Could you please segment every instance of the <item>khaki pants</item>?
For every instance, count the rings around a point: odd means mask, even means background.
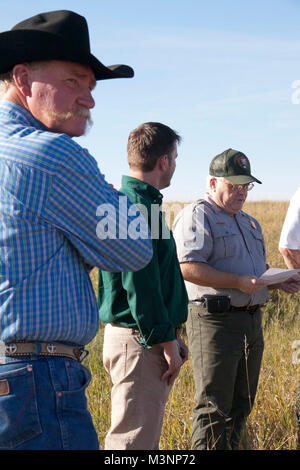
[[[105,441],[105,450],[158,450],[164,412],[170,389],[166,381],[161,381],[161,377],[168,367],[163,355],[162,345],[154,345],[151,349],[147,349],[139,344],[140,334],[134,330],[118,326],[107,324],[105,328],[103,351],[103,360],[106,371],[110,374],[113,385],[111,393],[111,426]]]

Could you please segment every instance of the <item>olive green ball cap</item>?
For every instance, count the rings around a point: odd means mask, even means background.
[[[242,152],[232,149],[228,149],[213,158],[210,165],[209,172],[210,176],[222,177],[234,184],[245,184],[253,182],[262,183],[257,179],[251,175],[251,168],[250,163],[247,157]]]

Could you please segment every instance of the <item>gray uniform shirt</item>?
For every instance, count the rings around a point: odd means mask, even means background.
[[[201,199],[185,207],[177,216],[173,225],[173,233],[177,246],[178,258],[180,262],[200,262],[205,263],[219,270],[239,274],[249,274],[258,277],[267,269],[264,240],[260,225],[254,218],[242,211],[233,216],[227,213],[212,200],[208,194],[205,199]],[[214,288],[197,285],[186,281],[186,286],[190,301],[199,300],[203,294],[230,295],[232,306],[261,305],[267,301],[269,296],[267,287],[252,295],[244,293],[237,289]]]

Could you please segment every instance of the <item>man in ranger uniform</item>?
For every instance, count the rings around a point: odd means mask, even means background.
[[[252,189],[254,182],[261,184],[251,173],[249,160],[243,153],[232,149],[228,149],[213,159],[210,165],[209,191],[205,198],[186,207],[176,218],[173,228],[178,254],[190,301],[187,328],[190,349],[192,357],[196,391],[196,406],[193,412],[192,435],[192,444],[194,449],[202,450],[209,449],[238,449],[243,425],[252,408],[256,392],[264,344],[261,322],[262,315],[261,308],[268,299],[268,290],[265,283],[259,278],[267,268],[263,235],[259,223],[252,217],[241,210],[246,199],[248,191]],[[279,286],[287,292],[294,292],[298,290],[298,282],[290,280]]]

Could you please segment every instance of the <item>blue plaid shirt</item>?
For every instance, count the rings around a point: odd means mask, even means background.
[[[90,342],[97,332],[99,320],[95,295],[88,271],[93,265],[108,271],[137,271],[149,262],[152,255],[151,240],[127,238],[113,239],[98,239],[96,228],[99,221],[98,209],[101,204],[109,203],[118,212],[120,194],[113,190],[101,174],[94,158],[67,135],[48,132],[26,109],[8,101],[0,101],[0,324],[1,340],[5,342],[18,341],[54,341],[82,346]],[[128,221],[124,220],[119,224],[116,216],[117,230],[127,231]],[[132,206],[128,200],[128,209]]]

